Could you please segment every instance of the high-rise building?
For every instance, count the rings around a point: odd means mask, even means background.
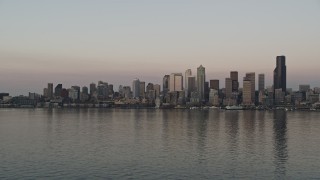
[[[159,84],[155,84],[154,86],[155,94],[156,98],[160,96],[160,85]]]
[[[219,80],[210,80],[210,89],[214,89],[218,91],[219,91]]]
[[[243,83],[243,99],[242,103],[245,105],[251,105],[253,103],[252,98],[252,91],[251,93],[252,89],[252,84],[251,80],[250,80],[246,78],[244,78]]]
[[[139,98],[140,94],[140,83],[139,79],[134,79],[132,85],[132,89],[133,95],[132,93],[133,98]]]
[[[88,95],[88,87],[84,86],[82,88],[82,93]]]
[[[209,92],[210,94],[209,82],[207,81],[205,82],[204,91],[204,98],[205,102],[208,102],[209,100]]]
[[[196,87],[196,80],[195,76],[189,76],[187,80],[188,82],[188,88],[185,90],[187,90],[186,93],[186,97],[190,97],[189,98],[191,97],[191,93],[196,91],[197,90]]]
[[[285,64],[286,59],[285,56],[277,56],[276,59],[276,68],[274,70],[274,90],[277,89],[282,89],[283,92],[286,92],[286,62]]]
[[[238,76],[238,72],[236,71],[231,71],[230,74],[230,78],[232,82],[232,92],[238,92],[239,86]]]
[[[263,74],[259,74],[258,77],[258,90],[260,91],[264,91],[265,87],[265,75]]]
[[[199,95],[200,100],[202,101],[206,98],[204,96],[205,92],[204,94],[205,86],[205,69],[201,64],[197,69],[197,88]]]
[[[52,98],[53,96],[53,83],[48,83],[47,92],[47,96],[48,98]]]
[[[251,73],[246,73],[246,75],[245,79],[250,81],[251,83],[251,94],[252,102],[255,102],[255,72],[249,72]]]
[[[169,92],[170,80],[170,76],[169,75],[165,75],[163,78],[163,91],[164,97],[166,93]]]
[[[304,84],[306,85],[299,85],[299,91],[302,92],[306,92],[310,90],[310,85]]]
[[[62,84],[58,84],[55,88],[54,96],[55,95],[57,97],[61,97],[62,89]]]
[[[184,86],[185,91],[185,95],[187,98],[188,94],[188,88],[189,90],[188,83],[188,77],[192,76],[192,72],[191,69],[187,69],[185,72],[185,88]]]
[[[169,86],[170,92],[178,91],[182,91],[183,89],[183,78],[182,73],[172,73],[170,76],[170,81]]]
[[[80,99],[80,87],[78,86],[72,86],[71,88],[75,90],[77,94],[77,98],[75,99]]]
[[[141,98],[145,98],[145,88],[146,90],[145,86],[145,82],[140,81],[140,96]]]
[[[96,84],[95,83],[91,83],[90,86],[90,95],[92,95],[97,91]]]
[[[232,92],[233,88],[232,84],[233,86],[233,80],[230,78],[226,78],[225,81],[225,94],[226,98],[231,98],[232,96]]]
[[[150,90],[154,90],[154,84],[152,83],[148,83],[146,87],[146,91],[148,92]]]

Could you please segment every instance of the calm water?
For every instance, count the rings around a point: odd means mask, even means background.
[[[314,112],[289,112],[279,111],[273,112],[241,111],[203,110],[151,110],[89,109],[0,109],[0,179],[32,179],[36,178],[73,179],[222,179],[230,178],[273,179],[293,179],[320,178],[320,113]]]

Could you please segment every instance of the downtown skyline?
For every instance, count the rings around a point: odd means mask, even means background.
[[[187,68],[193,70],[201,64],[207,68],[206,75],[207,79],[218,79],[223,80],[232,70],[239,71],[239,77],[243,77],[248,72],[265,73],[266,85],[272,85],[273,78],[272,74],[275,56],[284,55],[288,58],[287,86],[297,90],[299,84],[310,84],[314,86],[320,86],[318,79],[318,67],[320,67],[320,54],[318,50],[320,43],[319,31],[320,5],[319,1],[302,2],[298,1],[277,1],[259,2],[251,1],[233,2],[205,1],[201,3],[194,1],[155,1],[151,2],[135,1],[110,2],[62,1],[46,2],[37,0],[25,1],[0,1],[0,22],[2,26],[0,33],[0,91],[18,95],[29,91],[41,93],[43,85],[48,82],[61,83],[67,86],[71,86],[75,84],[84,85],[101,80],[110,82],[116,87],[121,84],[129,85],[134,77],[147,82],[161,83],[162,75],[177,72],[183,73]]]

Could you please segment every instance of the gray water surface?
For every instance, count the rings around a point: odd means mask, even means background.
[[[236,178],[251,179],[301,179],[320,178],[320,112],[248,111],[194,110],[98,109],[0,109],[0,179],[165,179],[232,179]]]

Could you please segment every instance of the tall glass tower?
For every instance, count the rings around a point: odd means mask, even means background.
[[[203,101],[205,99],[204,96],[205,80],[205,69],[201,64],[197,69],[197,88],[199,95],[200,100]]]
[[[277,56],[276,59],[276,68],[274,70],[274,90],[278,89],[282,89],[282,92],[286,92],[286,69],[285,56]]]

